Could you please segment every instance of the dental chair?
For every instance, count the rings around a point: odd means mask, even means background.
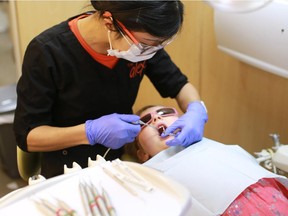
[[[17,146],[17,160],[18,170],[21,177],[24,181],[28,182],[29,178],[31,177],[40,175],[41,161],[41,153],[39,152],[33,152],[29,153],[22,150]]]
[[[41,161],[41,153],[35,152],[31,153],[25,152],[18,147],[15,150],[16,140],[14,136],[12,125],[13,125],[14,113],[16,106],[17,100],[16,87],[16,83],[4,86],[0,86],[0,111],[1,119],[0,123],[3,136],[0,136],[0,138],[3,143],[0,142],[1,146],[0,147],[0,159],[3,159],[6,166],[8,166],[4,168],[9,171],[10,176],[13,174],[13,177],[17,175],[14,173],[18,170],[17,177],[21,177],[24,181],[28,181],[30,177],[39,175],[40,171]],[[17,165],[15,160],[17,157]],[[16,163],[12,163],[12,161]],[[15,168],[15,172],[13,171]]]

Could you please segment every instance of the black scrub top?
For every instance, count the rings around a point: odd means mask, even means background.
[[[46,125],[60,127],[67,127],[81,124],[90,119],[95,119],[113,113],[129,114],[133,113],[132,108],[137,96],[139,86],[144,74],[149,78],[162,97],[176,97],[182,87],[188,82],[186,77],[172,61],[164,49],[157,52],[151,60],[134,63],[120,58],[111,69],[95,59],[79,41],[69,26],[69,21],[76,18],[73,17],[43,32],[32,40],[26,49],[22,69],[22,74],[17,85],[17,106],[15,111],[14,128],[17,144],[22,150],[27,151],[27,136],[30,130],[41,125]],[[78,146],[52,152],[43,152],[41,170],[41,174],[47,178],[62,174],[64,165],[71,167],[73,162],[77,162],[82,168],[87,167],[88,157],[95,159],[97,154],[103,155],[107,148],[99,144],[92,146],[79,144]],[[122,156],[123,148],[116,150],[110,150],[106,159],[111,160]]]

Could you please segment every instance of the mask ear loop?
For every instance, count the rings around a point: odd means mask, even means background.
[[[110,36],[111,32],[108,28],[108,38],[109,42],[110,50],[112,50],[112,46],[111,37]],[[108,53],[108,55],[109,55],[109,54]]]
[[[107,19],[107,18],[111,20],[112,24],[113,22],[112,14],[108,11],[105,11],[102,16]],[[111,35],[111,30],[107,27],[106,27],[108,30],[108,32],[107,32],[109,44],[110,50],[112,49],[112,43],[110,33]],[[109,56],[109,52],[107,55]]]
[[[103,14],[103,17],[106,18],[110,18],[111,22],[114,23],[112,15],[109,11],[105,11]],[[113,49],[112,44],[111,37],[110,33],[111,35],[111,31],[112,30],[108,29],[108,37],[110,49],[111,50]],[[118,29],[120,33],[124,38],[129,45],[131,46],[132,44],[130,42],[123,33],[120,29]]]

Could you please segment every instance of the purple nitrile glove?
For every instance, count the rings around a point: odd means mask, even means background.
[[[176,133],[175,138],[166,142],[167,146],[173,146],[180,145],[184,147],[186,147],[196,142],[201,140],[203,136],[205,123],[206,123],[208,119],[207,112],[206,108],[203,102],[199,101],[195,101],[188,104],[188,107],[186,113],[184,114],[170,126],[166,129],[165,133],[160,136],[165,137],[172,133],[177,129],[180,129],[180,132]]]
[[[133,141],[140,131],[141,129],[140,125],[131,123],[137,121],[141,118],[139,116],[130,114],[119,114],[113,113],[115,114],[106,115],[94,120],[87,120],[85,123],[85,127],[86,135],[90,144],[93,145],[97,143],[105,146],[112,149],[117,149],[121,147],[125,144]]]

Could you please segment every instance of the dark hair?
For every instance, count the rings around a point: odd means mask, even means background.
[[[117,1],[105,0],[99,1],[91,0],[91,3],[95,10],[98,11],[100,16],[104,14],[105,11],[109,11],[111,13],[114,20],[117,20],[124,24],[128,30],[137,31],[143,31],[148,33],[154,36],[159,37],[164,39],[168,39],[174,36],[181,29],[183,21],[184,6],[180,0],[168,1],[157,1],[145,0],[139,1],[135,0],[127,1]]]

